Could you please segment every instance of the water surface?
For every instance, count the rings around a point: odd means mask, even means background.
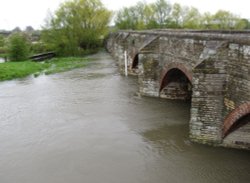
[[[86,67],[63,73],[35,78],[28,78],[0,83],[0,183],[168,183],[195,183],[250,182],[250,155],[249,151],[221,148],[217,148],[191,143],[188,138],[188,128],[190,104],[178,101],[170,101],[161,99],[141,97],[136,94],[138,90],[137,78],[127,78],[120,75],[114,60],[107,53],[100,53],[92,57],[96,58]]]

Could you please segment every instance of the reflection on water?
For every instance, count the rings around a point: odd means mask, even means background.
[[[0,183],[7,183],[67,183],[71,182],[78,183],[86,182],[91,183],[150,183],[155,182],[159,183],[174,182],[206,183],[217,182],[249,182],[250,176],[250,153],[246,151],[212,147],[191,143],[188,138],[188,128],[190,104],[179,101],[171,101],[154,98],[141,97],[136,94],[138,87],[136,78],[124,77],[119,75],[115,62],[105,53],[100,53],[92,57],[97,58],[90,63],[88,67],[54,75],[4,82],[0,83]]]

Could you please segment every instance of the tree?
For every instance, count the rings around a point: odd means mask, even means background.
[[[122,9],[117,12],[115,19],[115,23],[116,27],[118,27],[120,29],[135,29],[134,22],[134,20],[131,15],[132,13],[132,9],[130,8],[126,8],[126,7]]]
[[[35,32],[34,28],[31,26],[26,26],[24,33],[25,32],[29,34],[33,34],[31,33]]]
[[[144,14],[145,16],[144,10],[145,12],[146,7],[145,3],[141,2],[139,2],[134,6],[133,6],[126,8],[126,7],[118,11],[117,15],[115,18],[115,22],[116,26],[120,29],[131,29],[136,30],[141,29],[145,29],[146,27],[145,23],[146,23],[145,17]]]
[[[201,28],[206,29],[211,29],[212,28],[212,24],[213,16],[210,14],[212,13],[206,12],[201,16],[201,23],[202,21]]]
[[[165,0],[157,0],[155,4],[154,3],[155,13],[156,19],[158,23],[160,28],[162,28],[167,27],[171,20],[171,13],[170,15],[172,7],[170,3]]]
[[[4,36],[0,34],[0,48],[4,46],[5,44],[5,40]]]
[[[230,11],[218,10],[213,16],[212,24],[214,29],[238,29],[238,30],[242,29],[246,26],[242,20],[237,16],[229,12]]]
[[[19,33],[15,33],[11,35],[9,42],[8,50],[9,52],[9,56],[11,61],[22,61],[27,59],[29,55],[29,43],[24,35],[25,34]]]
[[[15,27],[12,31],[12,33],[18,33],[22,32],[21,28],[19,27]]]
[[[171,18],[172,17],[171,25],[169,25],[173,28],[179,28],[181,27],[182,17],[181,18],[182,12],[182,8],[180,4],[176,3],[172,6]]]
[[[42,36],[42,40],[52,49],[56,51],[60,55],[65,55],[70,56],[81,55],[85,51],[90,49],[94,49],[101,44],[101,38],[103,38],[108,31],[108,24],[110,20],[111,16],[111,12],[107,10],[99,0],[70,0],[61,4],[59,8],[54,15],[51,16],[43,30]]]
[[[146,5],[144,9],[144,17],[145,25],[147,29],[151,29],[158,28],[159,26],[156,19],[155,14],[155,7],[153,3]]]
[[[187,8],[187,11],[184,18],[183,23],[183,28],[193,29],[197,29],[201,28],[201,16],[198,10],[199,9],[197,9],[193,7],[189,7],[191,8]]]
[[[241,19],[240,22],[244,25],[244,29],[250,29],[250,21],[247,19]]]

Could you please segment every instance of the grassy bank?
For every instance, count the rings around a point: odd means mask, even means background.
[[[12,62],[0,63],[0,81],[8,80],[25,77],[30,75],[33,74],[37,76],[42,73],[49,74],[51,74],[65,71],[85,66],[87,60],[84,58],[72,57],[68,57],[70,58],[54,58],[45,62],[33,62],[29,61],[17,62]]]

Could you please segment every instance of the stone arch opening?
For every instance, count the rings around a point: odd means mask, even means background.
[[[139,54],[136,54],[133,59],[132,64],[132,69],[138,69],[139,58]]]
[[[187,70],[188,69],[184,69],[181,67],[168,67],[168,69],[166,69],[163,75],[160,85],[160,97],[162,98],[173,99],[190,100],[192,95],[192,77]]]
[[[232,111],[226,118],[223,124],[222,138],[224,139],[227,136],[231,133],[237,130],[245,125],[249,124],[250,120],[250,102],[249,102],[241,105]]]

